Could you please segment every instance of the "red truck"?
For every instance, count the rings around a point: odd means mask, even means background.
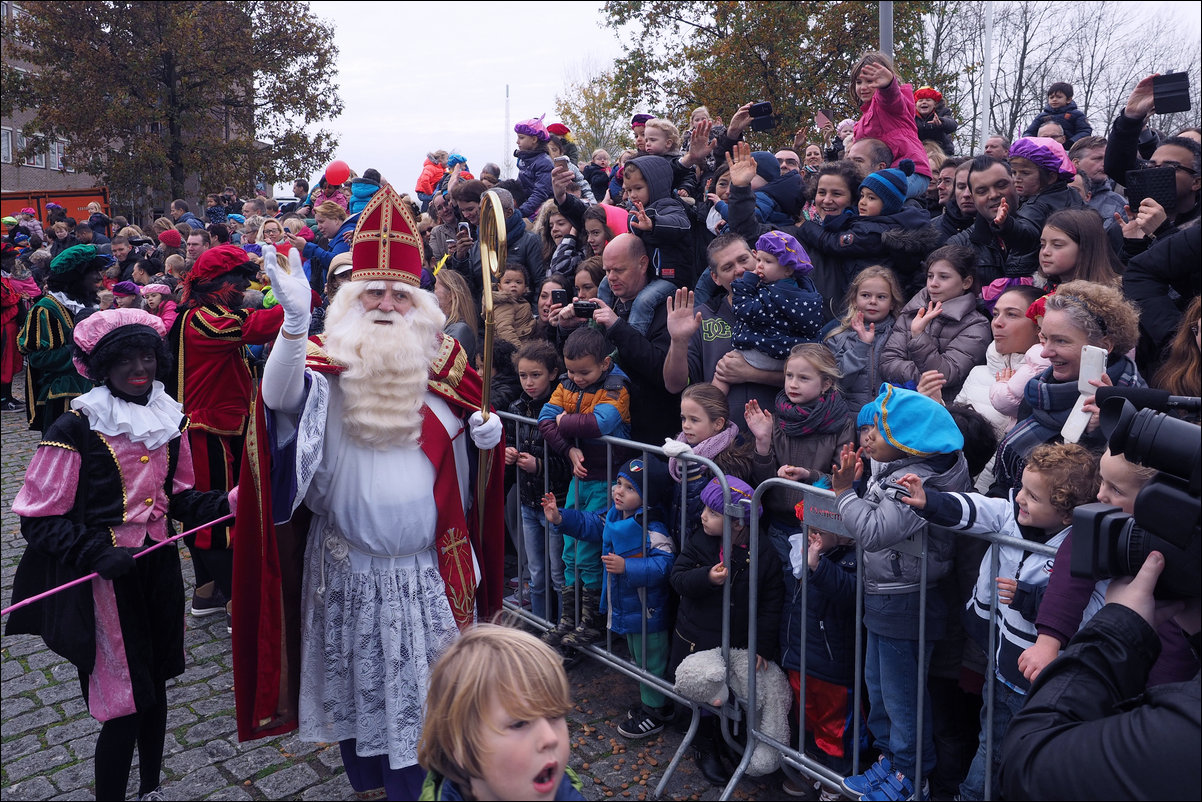
[[[15,216],[24,208],[31,208],[35,209],[38,220],[44,223],[47,216],[47,203],[55,203],[64,207],[67,215],[80,222],[86,222],[89,216],[87,209],[89,203],[95,202],[100,204],[102,210],[106,215],[110,214],[108,187],[95,187],[86,189],[49,190],[27,191],[3,191],[0,195],[0,217]]]

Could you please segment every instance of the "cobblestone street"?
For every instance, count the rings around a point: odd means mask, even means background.
[[[241,744],[235,734],[230,642],[222,615],[202,619],[188,618],[185,644],[188,658],[187,672],[168,684],[169,711],[163,789],[168,799],[253,800],[340,800],[352,797],[336,744],[308,744],[293,735]],[[99,725],[85,710],[75,669],[32,636],[4,636],[0,668],[1,798],[5,800],[92,800],[93,752]],[[576,707],[569,717],[573,767],[581,774],[587,799],[649,799],[682,737],[671,729],[642,742],[628,742],[616,733],[615,725],[638,698],[636,683],[587,658],[571,671]],[[38,439],[26,429],[23,413],[3,413],[3,444],[0,465],[0,535],[2,539],[0,593],[6,606],[11,600],[12,577],[25,544],[10,508]],[[665,793],[665,798],[716,799],[721,791],[707,784],[687,756],[681,763]],[[735,798],[781,798],[777,775],[765,784],[747,778],[735,793]],[[193,578],[186,549],[180,547],[189,599]],[[132,772],[129,799],[135,798],[137,771]]]

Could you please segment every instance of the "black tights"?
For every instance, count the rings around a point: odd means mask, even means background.
[[[153,708],[104,722],[97,740],[95,751],[95,799],[125,799],[135,744],[139,752],[140,795],[146,794],[159,786],[164,747],[167,710],[165,683],[160,682],[155,690],[156,700]]]

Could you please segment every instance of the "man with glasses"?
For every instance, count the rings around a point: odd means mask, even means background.
[[[1147,162],[1140,161],[1137,152],[1139,137],[1148,117],[1154,113],[1153,75],[1140,81],[1131,93],[1123,110],[1114,122],[1108,138],[1103,171],[1117,181],[1124,181],[1128,171],[1149,167],[1173,167],[1175,172],[1176,212],[1174,219],[1167,219],[1163,209],[1147,211],[1137,229],[1134,223],[1124,227],[1124,255],[1130,256],[1141,252],[1157,239],[1174,233],[1186,223],[1199,217],[1199,193],[1202,188],[1202,149],[1196,141],[1183,137],[1172,137],[1162,141]],[[1139,210],[1132,208],[1132,215],[1138,215]]]
[[[434,264],[438,264],[443,258],[454,246],[457,234],[458,217],[456,207],[451,201],[450,195],[446,192],[434,193],[429,203],[427,211],[436,224],[429,234],[429,243],[432,251]]]
[[[1037,130],[1037,137],[1043,137],[1052,139],[1062,145],[1066,144],[1066,139],[1064,130],[1060,123],[1054,122],[1046,122]]]

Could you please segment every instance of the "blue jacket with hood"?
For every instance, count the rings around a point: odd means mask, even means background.
[[[633,226],[634,217],[632,213],[630,231],[642,240],[646,248],[652,277],[665,279],[678,287],[692,289],[698,277],[694,262],[691,236],[692,224],[687,207],[673,192],[673,169],[670,159],[658,156],[642,156],[627,162],[636,167],[646,181],[649,199],[644,208],[653,225],[651,231],[640,231]]]
[[[559,533],[583,540],[602,543],[602,554],[615,553],[625,558],[625,571],[620,574],[606,573],[602,589],[602,609],[608,611],[610,630],[617,634],[636,635],[641,633],[645,599],[647,632],[662,632],[669,628],[669,576],[675,557],[674,544],[656,506],[649,512],[645,509],[627,518],[612,505],[603,518],[599,513],[570,509],[562,509],[563,521],[557,529]],[[643,519],[648,518],[646,538],[644,542]]]

